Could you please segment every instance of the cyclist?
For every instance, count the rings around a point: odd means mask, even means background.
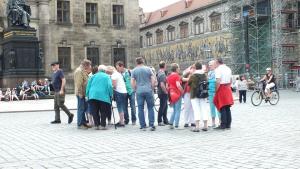
[[[265,94],[267,97],[267,99],[269,99],[271,94],[271,90],[270,89],[274,87],[275,87],[275,77],[273,73],[272,74],[272,70],[271,68],[267,68],[266,71],[267,72],[265,76],[260,81],[265,83]]]

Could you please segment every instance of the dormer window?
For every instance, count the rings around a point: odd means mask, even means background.
[[[169,11],[165,10],[161,10],[160,13],[161,13],[161,17],[164,17],[167,13]]]
[[[185,4],[185,8],[189,8],[191,5],[193,1],[194,0],[186,0],[184,2]]]

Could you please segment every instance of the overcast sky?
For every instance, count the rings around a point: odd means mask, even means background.
[[[149,12],[154,11],[158,9],[160,9],[166,6],[179,1],[181,0],[139,0],[140,7],[142,7],[144,11],[145,12]]]

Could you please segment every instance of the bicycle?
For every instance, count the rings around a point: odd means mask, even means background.
[[[159,110],[160,104],[160,100],[158,96],[159,95],[155,95],[154,102],[154,109],[157,113]],[[181,111],[185,110],[184,109],[184,102],[182,97],[182,102]],[[170,104],[168,101],[168,106],[170,106]]]
[[[254,91],[251,97],[251,103],[255,106],[259,106],[261,104],[264,99],[266,103],[268,102],[272,105],[276,105],[278,103],[280,98],[279,93],[276,86],[272,88],[271,89],[271,96],[269,97],[266,96],[263,87],[263,82],[259,82],[254,89]]]

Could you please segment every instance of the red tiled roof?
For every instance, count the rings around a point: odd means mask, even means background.
[[[204,7],[209,5],[221,1],[219,0],[180,0],[180,1],[165,7],[160,9],[153,12],[147,13],[145,15],[146,21],[145,26],[148,26],[161,21],[171,18],[175,16],[189,12],[199,8]]]

